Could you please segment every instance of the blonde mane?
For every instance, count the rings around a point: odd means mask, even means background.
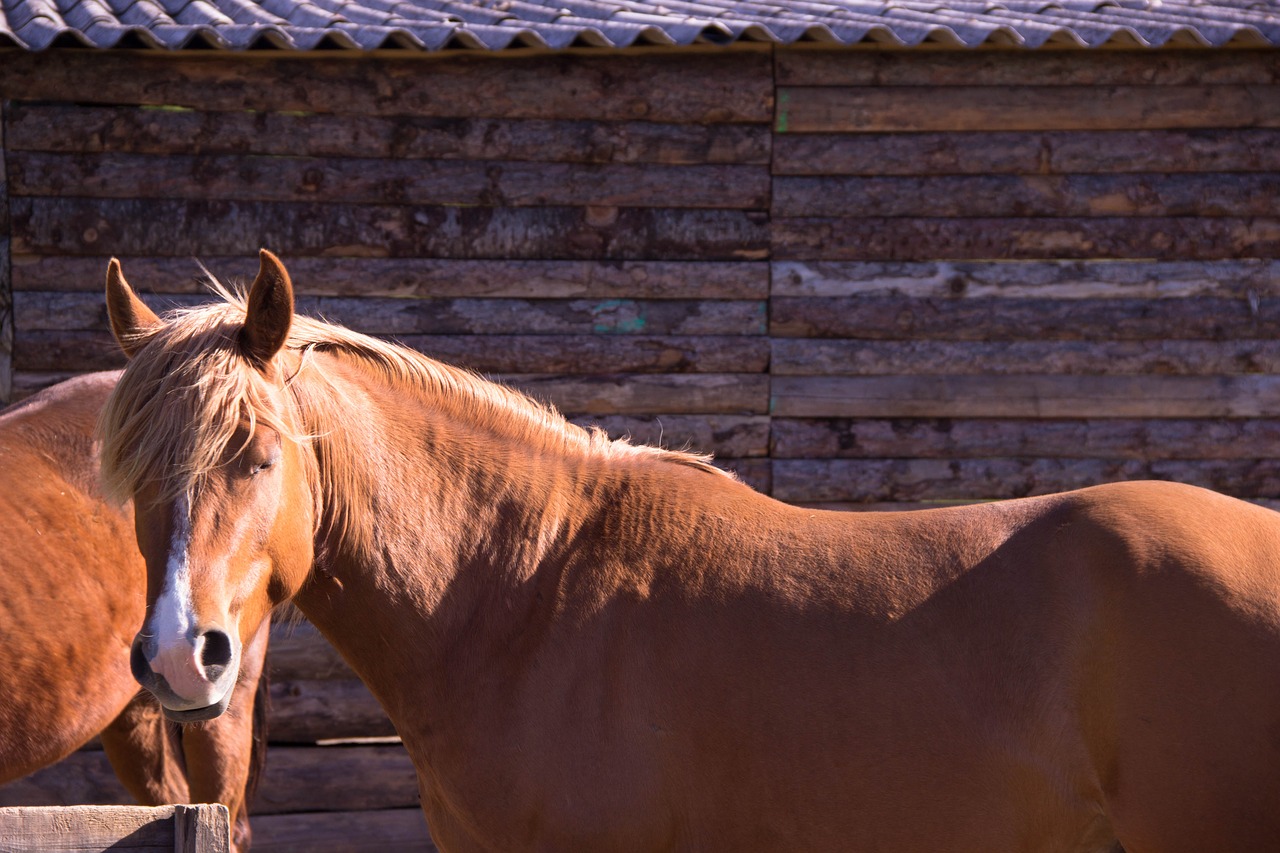
[[[145,484],[159,486],[169,498],[196,487],[200,479],[222,464],[239,427],[247,421],[250,433],[260,422],[297,440],[310,440],[295,411],[280,411],[273,407],[271,381],[244,357],[239,338],[246,314],[246,296],[211,279],[210,287],[223,301],[166,313],[163,324],[142,343],[108,401],[99,423],[104,487],[114,497],[125,500]],[[314,352],[345,354],[378,371],[388,382],[403,383],[430,396],[433,404],[461,413],[478,425],[537,449],[582,454],[606,459],[648,458],[692,467],[733,478],[711,464],[709,456],[610,439],[600,428],[585,429],[568,421],[552,407],[465,370],[440,363],[410,349],[311,318],[295,314],[286,347],[300,358],[293,374],[279,377],[276,392],[293,385],[295,400],[314,399],[320,389],[302,390],[306,380],[317,380],[331,392],[338,387],[309,357]]]

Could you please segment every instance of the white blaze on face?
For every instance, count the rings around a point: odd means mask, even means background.
[[[153,608],[151,624],[156,650],[155,657],[148,661],[155,672],[164,677],[172,691],[196,708],[212,704],[221,698],[222,691],[207,678],[201,659],[203,637],[195,639],[196,616],[193,605],[189,556],[191,533],[190,505],[188,495],[183,495],[175,502],[172,537],[166,567],[164,584]]]

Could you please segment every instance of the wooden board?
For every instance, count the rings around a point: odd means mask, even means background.
[[[808,133],[906,131],[941,131],[1138,130],[1209,128],[1280,128],[1280,85],[1181,85],[1159,86],[1133,85],[1022,85],[980,86],[968,81],[963,85],[904,87],[868,86],[834,87],[781,86],[777,91],[776,133]]]
[[[1065,340],[1020,340],[993,342],[917,340],[827,340],[807,338],[772,338],[770,372],[774,376],[813,375],[839,376],[902,375],[1010,375],[1043,373],[1109,375],[1231,375],[1280,372],[1280,341],[1265,339],[1228,339],[1222,340]]]
[[[1229,50],[1037,50],[917,51],[835,50],[816,45],[789,45],[775,48],[777,81],[782,85],[951,87],[959,81],[969,85],[1000,86],[1027,84],[1106,87],[1127,84],[1162,86],[1177,85],[1274,84],[1280,77],[1280,59],[1274,50],[1261,49]]]
[[[633,121],[704,124],[768,122],[772,113],[772,56],[767,46],[680,51],[681,61],[672,63],[672,51],[659,52],[411,54],[389,59],[332,52],[321,62],[312,54],[225,53],[216,55],[163,52],[48,51],[41,53],[8,52],[0,62],[0,92],[6,98],[45,101],[69,100],[82,103],[173,106],[212,110],[267,110],[351,115]]]
[[[769,266],[764,262],[635,261],[605,262],[586,260],[463,260],[430,258],[284,257],[297,291],[300,295],[380,297],[634,298],[764,299],[769,293]],[[251,281],[258,268],[257,250],[241,256],[219,256],[201,252],[197,258],[119,255],[129,282],[142,292],[208,294],[200,262],[223,282]],[[68,256],[16,255],[13,260],[14,291],[69,291],[102,292],[109,255]]]
[[[112,152],[143,154],[259,154],[292,156],[456,160],[497,160],[572,163],[756,164],[769,165],[770,135],[767,125],[677,124],[638,121],[546,120],[468,117],[362,116],[356,122],[345,116],[245,110],[216,111],[13,101],[9,106],[6,142],[9,151]]]
[[[571,377],[559,376],[533,376],[513,374],[495,377],[555,406],[568,415],[653,415],[701,413],[712,414],[765,414],[769,404],[769,376],[761,374],[701,374],[691,375],[597,374]]]
[[[265,245],[283,256],[409,257],[546,259],[675,260],[759,260],[767,255],[767,230],[761,214],[738,210],[693,210],[602,207],[489,208],[327,204],[308,202],[265,202],[48,198],[13,198],[13,250],[19,254],[216,255],[251,255]]]
[[[1076,173],[1273,172],[1280,168],[1280,129],[1207,128],[1191,130],[1144,130],[1016,132],[949,132],[782,134],[773,139],[773,170],[775,175],[900,175],[904,176],[1072,174]]]
[[[1247,257],[1273,257],[1280,252],[1280,218],[1119,217],[1069,218],[1049,217],[973,218],[831,218],[798,217],[773,219],[771,226],[773,257],[779,260],[866,260],[911,261],[923,258],[968,260],[979,259],[1100,259],[1105,258],[1214,260]],[[15,232],[15,250],[25,244]],[[23,217],[15,216],[15,228],[23,227]]]
[[[1280,335],[1280,297],[1243,298],[1194,297],[1163,299],[1034,299],[970,298],[937,300],[895,297],[803,298],[777,297],[770,301],[771,333],[777,337],[843,337],[873,340],[953,340],[982,341],[1052,340],[1131,341],[1168,339],[1209,340],[1256,338],[1273,339]]]
[[[1280,261],[1269,259],[1195,261],[1107,260],[1086,259],[1071,261],[1049,260],[1005,261],[775,261],[770,265],[772,296],[838,297],[843,296],[885,296],[940,299],[999,297],[1057,299],[1159,298],[1213,296],[1247,299],[1253,296],[1280,296]],[[20,261],[15,258],[15,276],[19,277]]]
[[[572,420],[584,426],[596,426],[603,429],[613,438],[624,438],[636,444],[646,444],[713,454],[719,457],[738,460],[768,456],[771,419],[766,416],[700,415],[628,415],[580,416]]]
[[[300,678],[274,678],[269,687],[272,706],[268,736],[273,743],[309,744],[325,740],[342,740],[365,737],[389,737],[397,735],[395,729],[381,706],[362,682],[355,678],[328,678],[315,680]]]
[[[1271,456],[1280,444],[1280,418],[1207,419],[1063,418],[802,418],[776,417],[771,420],[772,458],[917,458],[1047,457],[1071,459],[1128,458],[1145,461],[1169,459],[1227,459],[1249,461]]]
[[[1069,376],[1053,375],[977,376],[907,376],[833,377],[780,376],[773,379],[771,414],[783,417],[875,417],[879,418],[962,417],[1047,418],[1251,418],[1280,416],[1280,375],[1214,376]]]
[[[101,851],[130,850],[142,853],[224,853],[229,850],[229,824],[226,806],[216,805],[198,806],[162,806],[153,808],[120,806],[27,807],[0,809],[0,835],[6,853],[23,853],[39,851]]]
[[[347,157],[296,157],[276,155],[74,154],[18,151],[9,154],[9,189],[12,196],[73,196],[77,197],[271,201],[325,201],[352,204],[473,205],[502,207],[587,205],[631,207],[763,209],[768,206],[771,179],[766,165],[563,164],[484,160],[419,160]]]
[[[1280,462],[1273,460],[1179,460],[990,458],[986,459],[800,460],[774,460],[773,465],[773,497],[794,503],[835,502],[906,502],[928,500],[973,500],[1046,494],[1110,482],[1141,479],[1159,479],[1199,485],[1239,497],[1272,497],[1280,492]]]
[[[773,215],[779,217],[1237,217],[1280,215],[1280,174],[1267,172],[1247,174],[1202,172],[1187,174],[1163,172],[1115,175],[946,175],[887,177],[829,176],[775,178],[773,189]]]
[[[372,850],[382,853],[435,853],[436,849],[432,841],[421,809],[397,809],[380,811],[318,813],[262,816],[254,819],[253,853],[367,853]]]

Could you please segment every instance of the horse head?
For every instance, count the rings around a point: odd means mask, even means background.
[[[100,420],[104,484],[117,497],[135,500],[137,541],[147,566],[147,614],[132,646],[131,665],[136,679],[156,696],[170,718],[183,722],[213,718],[225,710],[236,681],[241,648],[250,641],[274,605],[290,597],[304,582],[314,558],[315,503],[310,472],[314,462],[290,400],[288,383],[301,358],[287,347],[293,314],[293,289],[282,263],[265,249],[247,299],[170,314],[161,319],[136,296],[115,258],[109,263],[106,291],[111,328],[130,361]]]

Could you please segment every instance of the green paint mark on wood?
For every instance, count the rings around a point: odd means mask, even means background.
[[[787,105],[789,101],[789,94],[784,90],[780,90],[777,99],[777,109],[776,132],[785,134],[788,130],[788,122]]]

